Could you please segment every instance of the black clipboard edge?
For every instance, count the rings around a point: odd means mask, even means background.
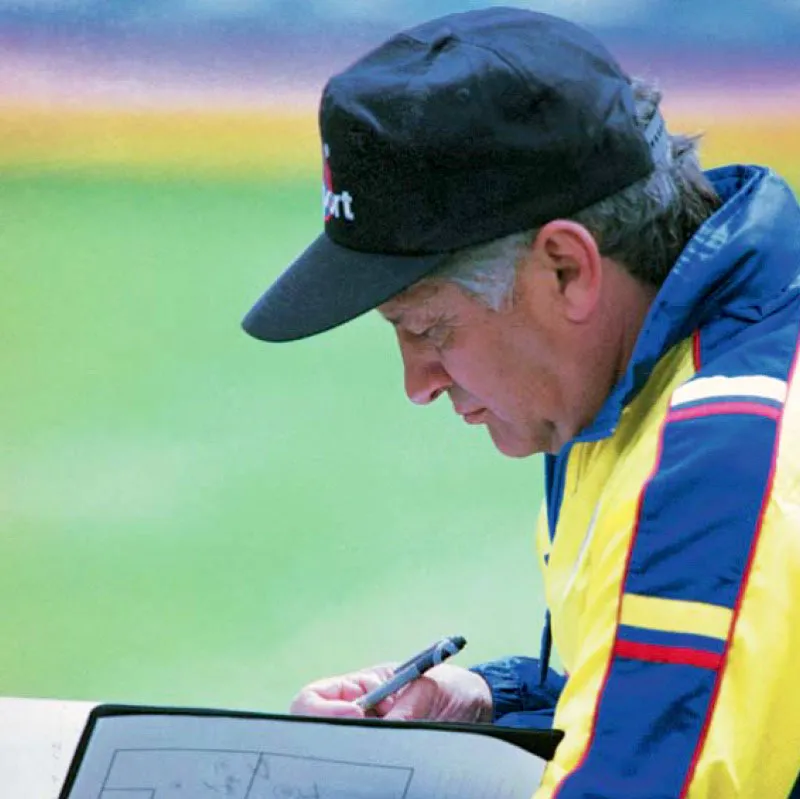
[[[114,704],[101,704],[92,709],[78,743],[63,785],[59,794],[59,799],[68,799],[97,722],[102,718],[141,715],[222,717],[288,722],[308,722],[338,726],[377,727],[384,729],[420,729],[459,733],[470,733],[501,740],[546,760],[551,760],[563,735],[562,731],[513,728],[490,724],[460,723],[413,721],[387,721],[380,719],[357,719],[261,713],[252,711]]]

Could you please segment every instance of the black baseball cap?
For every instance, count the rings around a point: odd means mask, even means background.
[[[399,33],[329,80],[322,94],[319,118],[324,163],[322,192],[324,231],[259,299],[242,322],[246,333],[266,341],[287,341],[307,337],[342,324],[390,299],[438,267],[452,252],[568,216],[648,175],[654,168],[653,145],[637,125],[630,80],[596,37],[564,19],[520,9],[496,7],[446,16]],[[663,124],[655,134],[664,139]]]

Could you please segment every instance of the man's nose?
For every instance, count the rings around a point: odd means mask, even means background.
[[[416,352],[404,347],[402,353],[404,368],[404,381],[406,394],[413,403],[420,405],[426,405],[432,402],[452,385],[452,380],[438,358],[428,353]]]

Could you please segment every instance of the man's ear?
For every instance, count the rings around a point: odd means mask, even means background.
[[[533,245],[534,256],[541,267],[550,273],[555,294],[555,299],[560,305],[565,316],[569,321],[580,324],[588,320],[598,304],[603,278],[603,263],[597,244],[592,236],[584,226],[568,220],[557,219],[546,224],[539,230]]]

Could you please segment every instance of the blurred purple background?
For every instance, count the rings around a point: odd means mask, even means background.
[[[0,0],[0,103],[86,103],[104,106],[193,106],[211,103],[231,107],[249,107],[276,103],[304,104],[316,97],[327,76],[397,30],[437,15],[489,5],[468,0],[141,0]],[[796,112],[800,97],[800,0],[706,0],[700,3],[683,0],[545,0],[515,4],[567,17],[595,31],[616,54],[629,72],[657,76],[664,89],[688,96],[716,94],[720,87],[735,89],[736,102],[764,104],[774,111]],[[727,99],[718,97],[719,111],[726,111]]]

